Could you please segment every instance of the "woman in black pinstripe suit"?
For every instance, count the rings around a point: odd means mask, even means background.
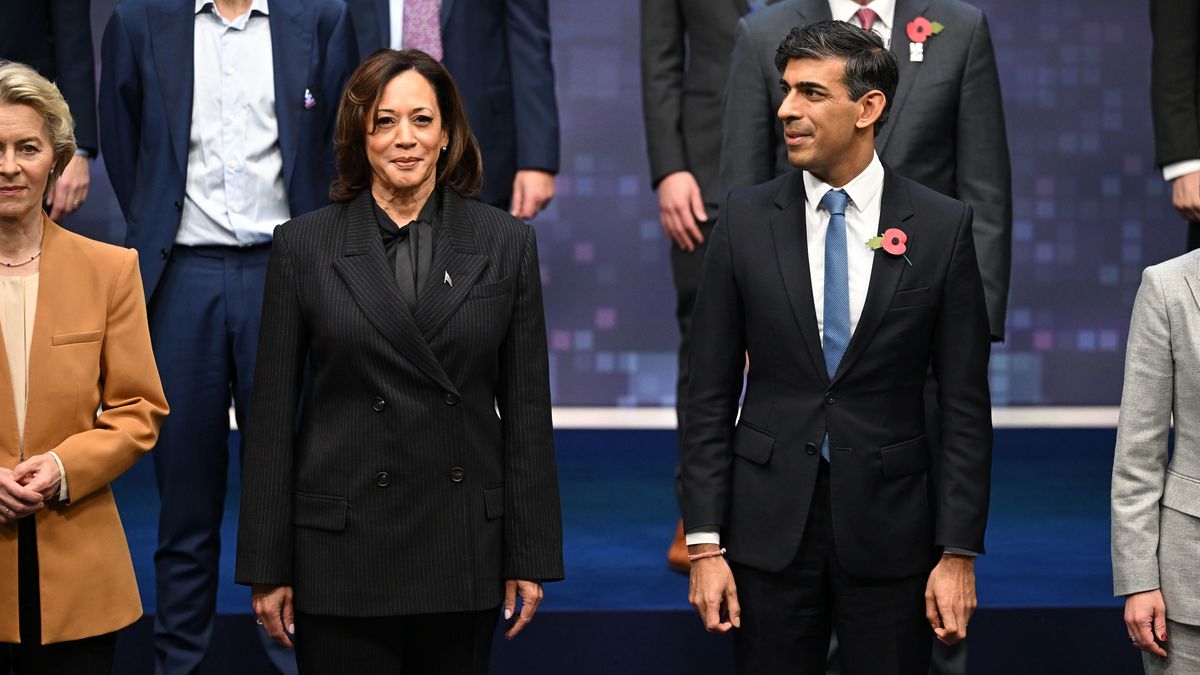
[[[253,586],[253,608],[271,637],[296,649],[300,672],[485,673],[501,604],[513,638],[531,620],[542,597],[542,582],[562,579],[561,524],[550,413],[547,354],[539,269],[533,229],[508,214],[470,199],[481,186],[481,159],[455,86],[443,66],[422,52],[381,50],[368,57],[352,76],[340,105],[336,134],[338,177],[331,188],[332,205],[283,224],[276,230],[266,289],[251,419],[246,434],[236,580]]]

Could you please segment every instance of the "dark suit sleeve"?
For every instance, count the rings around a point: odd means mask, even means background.
[[[1200,4],[1194,0],[1151,0],[1150,7],[1152,37],[1151,82],[1151,99],[1157,162],[1160,167],[1182,161],[1200,159],[1200,102],[1198,90],[1200,77]]]
[[[734,189],[758,184],[774,178],[778,121],[773,107],[770,87],[778,86],[779,76],[773,64],[763,62],[754,37],[744,17],[738,23],[729,76],[724,92],[720,179],[722,194]]]
[[[512,71],[514,110],[516,127],[516,169],[536,169],[556,173],[559,168],[559,123],[552,62],[548,4],[546,0],[506,0],[506,19],[509,55]]]
[[[95,156],[99,149],[96,116],[95,66],[91,31],[90,0],[54,0],[50,10],[51,30],[56,72],[56,83],[67,101],[76,124],[75,132],[77,146]]]
[[[957,126],[956,190],[958,198],[972,206],[975,215],[973,228],[988,312],[991,338],[997,341],[1003,340],[1011,269],[1012,215],[1011,171],[998,72],[987,22],[981,13],[974,32],[961,85]]]
[[[350,77],[359,62],[357,40],[350,8],[339,3],[339,12],[331,29],[322,43],[324,47],[324,66],[321,72],[321,91],[328,92],[332,100],[340,100]],[[323,157],[327,167],[328,184],[336,176],[334,147],[333,140],[335,136],[337,105],[321,106],[326,113],[323,121],[323,133],[321,138],[325,139]]]
[[[655,188],[664,177],[672,173],[689,170],[682,131],[682,95],[685,64],[685,26],[678,0],[641,0],[641,78],[644,122],[650,165],[652,184]]]
[[[728,223],[730,212],[723,203],[708,246],[694,309],[690,358],[690,374],[681,457],[682,513],[686,530],[723,526],[729,500],[732,457],[732,437],[738,400],[742,387],[746,343],[744,335],[744,308],[734,273],[732,248]]]
[[[251,409],[243,447],[241,501],[237,551],[236,583],[247,584],[291,585],[292,581],[292,542],[293,464],[297,408],[303,381],[305,359],[308,351],[308,336],[302,313],[289,242],[283,225],[275,230],[265,286]]]
[[[103,35],[101,50],[102,69],[99,94],[100,137],[105,156],[105,166],[112,186],[127,221],[131,217],[140,135],[143,89],[140,81],[137,60],[122,14],[118,9],[110,18]]]
[[[959,226],[933,336],[933,373],[939,384],[938,396],[942,425],[942,445],[937,500],[936,545],[983,553],[990,491],[992,433],[988,370],[990,345],[984,295],[973,242],[971,207],[965,206]]]
[[[500,348],[500,367],[497,402],[504,429],[505,497],[505,546],[503,575],[507,579],[551,581],[563,578],[561,514],[551,415],[547,345],[540,272],[534,230],[526,226],[526,235],[509,330]]]

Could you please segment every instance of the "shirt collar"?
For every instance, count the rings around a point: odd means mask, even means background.
[[[872,160],[862,172],[841,188],[847,193],[850,203],[854,205],[860,213],[865,211],[872,206],[875,200],[879,199],[882,191],[884,176],[884,169],[877,153],[873,153]],[[820,180],[807,171],[803,171],[803,177],[806,199],[812,209],[817,209],[824,195],[833,187]]]
[[[849,22],[855,15],[858,10],[864,7],[855,0],[828,0],[833,19]],[[872,0],[866,7],[875,11],[879,18],[878,22],[889,28],[893,27],[896,0]]]
[[[222,18],[216,10],[214,0],[195,0],[195,8],[194,13],[199,14],[210,9],[218,18]],[[268,0],[252,0],[249,13],[259,12],[264,15],[269,15],[269,5]]]

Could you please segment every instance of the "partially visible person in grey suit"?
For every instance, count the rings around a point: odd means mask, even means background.
[[[641,0],[641,78],[644,119],[652,185],[657,192],[661,225],[670,242],[670,261],[676,296],[676,318],[680,333],[676,395],[677,425],[682,430],[682,415],[686,402],[691,319],[708,238],[716,219],[720,197],[719,180],[721,137],[721,96],[726,83],[737,21],[744,15],[776,0]],[[685,574],[690,570],[681,519],[668,554],[668,567]]]
[[[882,37],[899,62],[899,81],[889,120],[876,137],[875,147],[882,161],[898,173],[939,192],[967,203],[974,211],[974,239],[983,280],[992,340],[1002,342],[1010,277],[1012,208],[1011,173],[998,73],[987,21],[981,10],[958,0],[875,0],[863,6],[854,0],[787,0],[746,16],[739,22],[726,91],[721,156],[721,194],[736,188],[759,184],[793,169],[787,160],[781,125],[775,114],[784,99],[773,64],[776,47],[794,26],[835,19],[862,26],[865,22]],[[916,61],[909,25],[921,18],[945,26],[935,35],[922,34],[921,61]]]
[[[485,672],[502,603],[512,638],[532,620],[546,582],[563,578],[561,522],[551,419],[547,345],[535,232],[529,225],[476,199],[484,170],[461,98],[447,70],[423,51],[382,49],[367,57],[352,74],[339,105],[335,138],[338,174],[329,193],[334,204],[277,226],[267,275],[251,418],[246,432],[236,580],[253,586],[252,606],[267,633],[285,647],[295,646],[300,673],[381,673],[479,675]]]
[[[1200,568],[1195,564],[1200,557],[1200,376],[1200,307],[1200,252],[1192,252],[1146,269],[1135,302],[1129,334],[1112,482],[1112,558],[1115,595],[1125,597],[1124,621],[1132,644],[1143,651],[1144,668],[1149,675],[1179,675],[1200,673]],[[1174,453],[1169,452],[1167,443],[1173,417],[1175,429]]]

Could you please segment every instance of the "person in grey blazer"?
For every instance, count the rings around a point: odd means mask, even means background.
[[[1112,553],[1115,595],[1125,597],[1124,621],[1132,644],[1143,651],[1144,670],[1149,674],[1183,675],[1200,672],[1200,570],[1195,563],[1200,556],[1200,377],[1200,311],[1200,252],[1195,251],[1146,269],[1134,305],[1127,346],[1124,381],[1111,487]],[[1175,430],[1174,452],[1170,454],[1167,443],[1173,419]]]
[[[542,583],[563,578],[562,531],[550,410],[547,346],[535,233],[530,226],[494,207],[470,199],[482,181],[480,154],[454,83],[443,66],[422,51],[378,50],[359,65],[342,95],[335,137],[338,173],[329,194],[334,204],[277,227],[267,277],[251,419],[245,445],[236,581],[253,586],[252,603],[259,622],[273,639],[296,650],[300,673],[485,673],[501,604],[513,638],[529,623],[542,597]]]
[[[875,147],[883,163],[908,178],[970,205],[975,213],[974,232],[993,341],[1003,341],[1010,273],[1012,216],[1011,173],[998,74],[987,22],[982,10],[958,0],[895,0],[892,15],[878,2],[881,17],[874,22],[875,32],[890,33],[890,49],[899,62],[899,82],[890,118],[876,138]],[[789,170],[780,122],[775,116],[783,97],[773,63],[776,48],[792,27],[832,19],[858,21],[859,3],[834,0],[787,0],[750,14],[739,22],[725,96],[720,170],[722,196],[732,189],[762,183]],[[914,61],[907,25],[920,17],[945,27],[924,41],[922,61]],[[832,6],[847,7],[834,17]]]
[[[677,424],[681,428],[686,399],[691,318],[708,238],[718,213],[721,136],[721,96],[727,79],[736,23],[746,13],[769,3],[761,0],[641,0],[641,59],[643,111],[652,185],[657,192],[661,226],[671,242],[670,260],[676,296],[676,318],[680,333],[676,395]],[[668,566],[683,574],[689,570],[681,520],[668,553]]]

